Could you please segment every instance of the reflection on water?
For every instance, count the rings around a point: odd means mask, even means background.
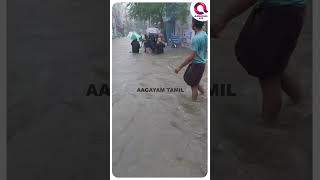
[[[112,72],[112,105],[113,109],[112,128],[113,133],[112,138],[113,147],[112,152],[113,172],[115,176],[126,177],[200,177],[205,176],[207,169],[207,99],[204,95],[199,97],[199,102],[191,102],[191,88],[186,85],[183,80],[183,74],[185,69],[178,74],[174,74],[174,68],[181,63],[188,54],[190,50],[183,48],[179,48],[175,49],[167,48],[165,53],[161,55],[152,55],[143,53],[143,49],[140,50],[140,54],[130,54],[131,48],[129,39],[113,39]],[[183,88],[183,92],[171,92],[157,93],[137,92],[137,88]],[[207,88],[207,72],[202,79],[202,84]]]

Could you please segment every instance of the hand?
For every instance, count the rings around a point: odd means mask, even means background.
[[[175,69],[175,73],[178,74],[181,69],[180,67],[179,67]]]
[[[220,33],[224,30],[227,24],[227,21],[222,17],[224,16],[217,16],[217,17],[213,19],[213,23],[212,34],[213,38],[219,38]]]

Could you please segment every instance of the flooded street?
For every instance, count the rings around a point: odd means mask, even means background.
[[[252,179],[265,180],[312,180],[312,27],[311,9],[308,9],[305,25],[300,37],[297,47],[292,56],[287,71],[290,75],[299,80],[303,88],[302,104],[296,106],[292,105],[288,97],[283,93],[283,104],[279,119],[280,123],[280,127],[269,131],[259,125],[259,114],[261,111],[261,92],[257,78],[249,76],[236,59],[234,52],[234,46],[238,35],[247,17],[249,11],[244,14],[230,23],[219,39],[211,39],[211,54],[213,55],[211,60],[213,67],[211,71],[213,78],[210,82],[221,84],[223,83],[232,85],[232,90],[238,95],[230,97],[211,97],[213,109],[211,113],[211,132],[214,147],[211,158],[213,159],[211,166],[213,169],[213,179],[244,180]],[[218,1],[215,5],[215,13],[219,14],[226,1]]]
[[[191,102],[191,88],[187,86],[183,80],[183,75],[185,68],[177,75],[173,71],[186,57],[190,51],[188,48],[165,48],[165,53],[160,55],[152,55],[143,53],[144,49],[140,49],[140,54],[134,54],[130,53],[131,49],[130,40],[126,38],[120,39],[113,39],[112,56],[112,133],[112,153],[113,175],[120,177],[200,177],[205,176],[207,169],[207,100],[206,96],[199,96],[199,102]],[[137,92],[138,88],[181,88],[184,92],[168,92],[167,89],[163,92]],[[207,71],[201,81],[207,90]]]

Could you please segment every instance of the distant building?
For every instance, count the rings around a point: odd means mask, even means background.
[[[190,47],[191,45],[191,40],[194,35],[191,25],[192,25],[192,17],[190,13],[186,18],[186,22],[182,22],[176,18],[176,12],[177,4],[173,3],[166,6],[166,10],[163,18],[164,20],[164,33],[167,40],[171,39],[173,41],[177,44],[179,44],[184,47]]]
[[[112,32],[113,36],[119,37],[120,36],[124,36],[126,35],[125,30],[125,24],[127,19],[126,16],[127,10],[125,4],[121,3],[115,3],[112,9]]]

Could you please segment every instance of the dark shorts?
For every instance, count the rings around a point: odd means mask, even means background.
[[[205,68],[205,64],[200,64],[193,63],[189,64],[184,74],[184,80],[188,85],[192,87],[195,86],[199,84],[203,75]]]
[[[250,75],[261,78],[270,78],[274,76],[281,75],[285,70],[288,64],[290,57],[296,46],[297,40],[303,25],[305,11],[305,7],[291,6],[275,6],[273,7],[255,8],[249,16],[242,30],[236,43],[235,50],[238,61]]]
[[[145,49],[150,47],[149,43],[147,41],[146,43],[145,41],[144,46]]]

